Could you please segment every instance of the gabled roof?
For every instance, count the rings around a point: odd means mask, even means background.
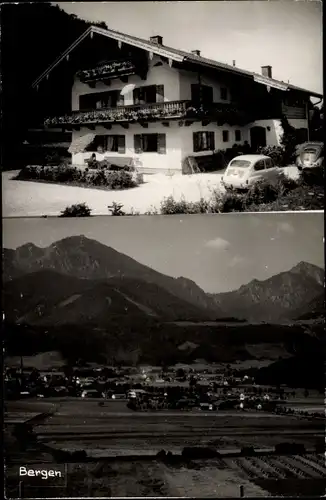
[[[303,89],[293,85],[263,76],[259,74],[238,68],[233,66],[177,49],[162,45],[157,44],[150,41],[109,29],[105,29],[95,26],[91,26],[63,53],[36,79],[32,85],[33,88],[37,87],[42,80],[48,77],[49,73],[75,49],[84,39],[93,34],[101,35],[135,47],[140,48],[157,55],[165,57],[179,63],[188,62],[203,66],[228,72],[250,78],[259,83],[282,90],[295,90],[303,92],[313,97],[322,98],[322,94]]]

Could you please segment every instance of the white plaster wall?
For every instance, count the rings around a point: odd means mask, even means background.
[[[248,127],[233,126],[227,125],[219,126],[215,123],[208,124],[207,126],[202,126],[201,122],[196,122],[188,127],[180,127],[180,134],[182,145],[182,158],[189,156],[203,156],[214,153],[211,151],[193,152],[193,133],[203,131],[214,132],[215,144],[215,150],[224,150],[230,148],[235,144],[242,145],[246,139],[249,143],[249,131]],[[229,130],[229,142],[223,142],[223,130]],[[235,140],[235,130],[241,130],[241,141],[237,142]]]
[[[272,146],[276,146],[280,145],[280,140],[282,136],[283,132],[283,128],[282,128],[280,120],[270,119],[264,120],[257,120],[249,125],[249,137],[248,141],[250,144],[250,129],[257,126],[266,128],[266,140],[267,145]],[[268,126],[271,130],[267,130]]]
[[[281,120],[277,119],[269,119],[265,120],[258,120],[250,124],[249,129],[255,126],[260,126],[266,128],[266,139],[267,145],[272,146],[277,146],[281,145],[281,140],[283,133],[283,129],[281,125]],[[298,129],[301,128],[308,128],[307,119],[289,119],[288,121],[290,125]],[[249,133],[249,137],[248,141],[250,142],[250,131]],[[267,127],[270,127],[270,130],[267,130]]]
[[[135,75],[129,76],[128,83],[124,83],[119,79],[112,79],[110,87],[101,82],[97,82],[95,88],[92,88],[81,82],[76,76],[75,78],[72,90],[72,111],[79,110],[79,95],[88,94],[114,90],[122,90],[127,84],[134,84],[138,87],[153,85],[164,85],[164,102],[175,101],[180,99],[180,84],[178,71],[174,68],[172,68],[166,63],[162,63],[162,66],[153,66],[158,62],[162,62],[159,57],[154,57],[149,63],[149,69],[146,80],[142,80],[139,76]],[[126,105],[130,105],[134,104],[133,99],[133,93],[132,91],[125,95],[124,104]]]
[[[288,119],[289,124],[294,127],[298,129],[303,128],[308,128],[308,120],[306,119]]]
[[[213,101],[216,103],[230,103],[231,99],[230,88],[222,82],[203,75],[201,75],[201,81],[202,85],[207,85],[213,87]],[[191,84],[199,84],[198,73],[189,71],[179,70],[180,90],[180,100],[191,100]],[[228,89],[228,100],[222,100],[220,96],[220,90],[221,86]]]
[[[164,127],[161,123],[157,122],[149,125],[148,129],[143,128],[138,124],[131,124],[127,130],[118,125],[113,125],[110,131],[101,126],[96,126],[95,135],[125,135],[126,150],[124,154],[109,152],[102,154],[96,153],[97,160],[102,161],[106,156],[111,157],[130,157],[139,159],[141,162],[141,167],[146,171],[176,170],[181,172],[181,138],[178,132],[179,128],[177,122],[171,122],[169,127]],[[134,146],[134,134],[146,134],[148,133],[161,133],[166,135],[166,154],[152,153],[135,153]],[[91,156],[92,152],[85,152],[72,155],[72,163],[75,165],[85,165],[85,160]],[[87,128],[81,128],[80,131],[73,131],[72,141],[90,132]]]

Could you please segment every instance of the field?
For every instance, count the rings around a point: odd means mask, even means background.
[[[199,496],[210,497],[219,496],[230,497],[239,496],[239,487],[243,485],[245,496],[252,496],[308,494],[320,496],[326,488],[324,455],[315,452],[315,445],[324,441],[324,420],[269,414],[226,412],[208,413],[196,411],[178,412],[171,411],[135,413],[127,409],[125,401],[107,401],[103,407],[95,400],[77,400],[65,398],[45,402],[25,401],[7,403],[7,429],[12,426],[13,418],[16,414],[16,421],[35,417],[35,412],[52,412],[47,417],[34,418],[34,431],[38,441],[23,451],[11,446],[7,485],[13,495],[17,492],[16,469],[18,464],[56,462],[49,451],[53,449],[70,451],[85,450],[89,458],[78,463],[68,463],[68,486],[59,495],[157,496]],[[182,460],[180,455],[184,446],[211,446],[221,452],[221,458],[206,460]],[[272,448],[279,442],[293,442],[305,444],[306,455],[275,455]],[[240,456],[240,448],[244,446],[253,446],[259,451],[257,456]],[[168,460],[159,460],[154,454],[163,449],[179,456]],[[42,495],[53,496],[58,494],[59,489],[42,488]],[[31,491],[25,486],[24,495],[36,496],[37,487]]]

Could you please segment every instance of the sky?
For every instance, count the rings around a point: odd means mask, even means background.
[[[206,292],[217,293],[236,289],[254,279],[263,280],[276,274],[290,269],[302,260],[324,268],[324,215],[320,213],[300,213],[195,215],[181,216],[146,216],[120,217],[104,216],[85,218],[13,218],[3,219],[3,247],[8,248],[15,248],[29,242],[41,247],[45,247],[60,239],[75,235],[82,235],[98,241],[119,251],[156,270],[173,277],[183,276],[194,281]]]
[[[67,12],[89,21],[104,21],[109,28],[146,39],[154,35],[162,35],[164,45],[189,51],[199,49],[204,57],[231,64],[234,59],[237,67],[261,73],[261,66],[270,65],[273,69],[273,77],[318,93],[323,93],[322,20],[322,2],[311,0],[296,0],[265,1],[252,1],[147,2],[57,2],[58,6]]]

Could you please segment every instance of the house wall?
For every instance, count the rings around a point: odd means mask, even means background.
[[[235,144],[243,144],[245,140],[249,141],[249,131],[248,127],[233,127],[226,125],[221,127],[216,124],[210,124],[206,126],[202,126],[201,122],[196,122],[189,126],[180,126],[177,122],[170,122],[170,127],[164,127],[160,122],[152,123],[146,130],[138,124],[131,124],[127,130],[118,125],[113,125],[111,130],[107,130],[102,126],[96,126],[95,135],[125,135],[126,145],[126,150],[124,154],[115,152],[99,153],[95,151],[97,160],[102,161],[106,156],[112,158],[130,157],[138,159],[140,168],[145,172],[163,172],[172,171],[181,172],[182,168],[182,160],[188,156],[204,156],[214,153],[211,151],[193,152],[193,133],[203,131],[214,132],[215,144],[215,150],[223,150],[231,147]],[[134,146],[134,134],[158,133],[166,135],[166,154],[152,153],[135,153]],[[94,151],[72,154],[72,163],[75,165],[85,165],[85,160],[89,158]],[[90,132],[87,128],[82,127],[79,131],[73,131],[72,141]],[[223,130],[229,130],[229,141],[224,143],[222,135]],[[241,129],[241,141],[235,143],[235,130]]]
[[[72,90],[72,110],[74,111],[79,110],[79,95],[88,94],[114,90],[121,90],[127,85],[134,84],[138,87],[153,85],[164,85],[164,102],[175,101],[180,99],[180,83],[178,71],[174,68],[171,68],[166,62],[159,66],[155,66],[156,63],[162,62],[159,57],[154,56],[152,60],[149,63],[149,68],[146,80],[142,80],[139,76],[135,75],[129,76],[128,83],[124,83],[119,79],[112,79],[110,87],[101,82],[97,82],[95,88],[91,88],[88,84],[82,83],[76,76],[75,78]],[[126,105],[130,105],[134,104],[133,99],[133,93],[132,91],[125,95],[124,104]]]
[[[230,148],[235,144],[242,145],[246,139],[249,143],[249,131],[248,127],[232,126],[226,124],[222,126],[219,126],[215,123],[208,124],[207,126],[202,126],[201,122],[196,122],[187,127],[180,127],[180,134],[182,145],[182,158],[189,156],[204,156],[214,153],[211,151],[193,152],[193,132],[214,132],[215,146],[215,150],[224,150]],[[223,130],[229,131],[229,142],[223,142]],[[237,142],[235,140],[235,130],[241,130],[241,141]]]
[[[213,103],[230,103],[232,98],[231,93],[229,87],[222,82],[211,78],[212,77],[201,75],[200,80],[202,85],[212,86],[213,90]],[[198,73],[189,71],[179,70],[180,92],[180,100],[191,100],[191,84],[198,84],[199,80]],[[221,87],[227,88],[228,92],[228,100],[222,100],[220,95],[220,91]]]
[[[248,134],[249,132],[249,137],[248,141],[250,144],[250,130],[252,127],[259,126],[266,128],[266,139],[267,145],[272,146],[278,146],[281,144],[281,140],[283,133],[283,129],[281,125],[281,120],[277,119],[269,119],[265,120],[257,120],[250,124]],[[303,128],[308,129],[308,124],[306,119],[288,119],[289,124],[294,127],[298,129]],[[270,130],[267,130],[267,127],[270,127]]]
[[[113,125],[112,129],[108,130],[101,126],[96,126],[95,134],[100,135],[125,135],[126,150],[124,154],[109,152],[102,154],[95,152],[98,161],[104,160],[105,156],[112,158],[116,157],[120,158],[125,157],[130,157],[140,159],[140,166],[144,172],[171,171],[177,171],[181,172],[181,161],[182,157],[181,150],[181,138],[178,132],[179,128],[177,122],[172,122],[169,127],[164,127],[161,123],[157,122],[152,124],[146,129],[137,124],[131,124],[127,130],[118,125]],[[134,146],[134,134],[145,134],[147,133],[157,133],[166,135],[166,154],[152,153],[135,153]],[[75,165],[85,165],[85,160],[91,156],[92,152],[85,152],[72,155],[72,163]],[[81,128],[80,131],[73,131],[72,141],[83,135],[89,133],[88,128]]]

